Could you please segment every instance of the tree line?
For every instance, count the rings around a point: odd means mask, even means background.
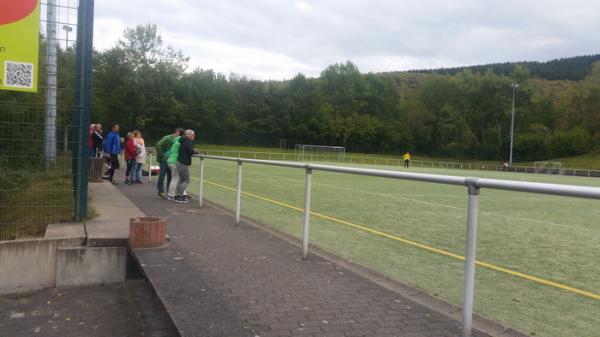
[[[436,69],[412,70],[407,72],[420,73],[433,73],[449,75],[455,75],[466,70],[482,74],[490,70],[499,75],[510,76],[514,70],[516,65],[523,66],[530,72],[531,76],[548,80],[584,80],[586,76],[590,73],[595,62],[600,61],[600,54],[594,54],[592,55],[587,55],[563,58],[555,59],[544,62],[532,61],[514,62],[494,63],[490,64]]]
[[[408,150],[423,155],[470,159],[506,160],[508,155],[512,96],[512,82],[520,85],[516,91],[515,158],[519,161],[540,160],[584,153],[594,149],[600,142],[600,63],[591,63],[582,80],[549,80],[537,75],[528,63],[512,65],[509,71],[466,69],[450,73],[442,71],[432,72],[361,73],[355,64],[347,62],[330,65],[313,79],[300,74],[286,81],[259,81],[232,74],[227,75],[204,69],[188,69],[188,58],[179,51],[164,45],[155,24],[126,29],[118,44],[109,49],[94,52],[93,75],[92,120],[105,124],[120,123],[123,130],[140,129],[151,143],[178,126],[195,129],[200,143],[240,145],[278,146],[283,143],[292,148],[296,143],[344,146],[351,152],[398,153]],[[66,70],[74,55],[71,49],[60,55]],[[65,89],[58,100],[65,106],[72,93]],[[0,93],[0,98],[19,100],[9,93]],[[557,62],[557,70],[567,63]],[[583,65],[584,58],[574,58]],[[576,74],[582,67],[572,67]],[[42,91],[35,100],[42,101]]]

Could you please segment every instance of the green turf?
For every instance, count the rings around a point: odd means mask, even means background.
[[[591,152],[581,155],[562,158],[549,159],[545,161],[553,161],[560,162],[568,168],[586,169],[593,170],[600,170],[600,151],[596,150],[596,151]],[[522,163],[528,166],[532,166],[535,164],[532,162],[528,163]]]
[[[483,261],[599,294],[600,290],[600,252],[600,212],[599,201],[490,190],[482,190],[477,258]],[[464,251],[467,195],[466,188],[314,171],[312,211],[346,220],[462,255]],[[566,336],[597,337],[600,326],[600,301],[584,297],[505,274],[477,267],[475,309],[477,313],[537,336]],[[311,242],[319,246],[454,303],[461,305],[463,262],[332,222],[312,217]],[[303,207],[304,174],[303,170],[244,164],[243,190],[261,195],[299,207]],[[243,195],[242,214],[299,237],[302,231],[302,213]],[[595,186],[600,186],[600,179],[491,172],[413,168],[409,171],[456,175],[468,174],[483,177]],[[207,160],[206,180],[229,186],[235,186],[235,163]],[[205,197],[233,209],[235,193],[207,184]],[[197,192],[197,181],[193,181],[190,191]],[[193,169],[193,176],[198,177],[197,161]],[[396,170],[400,167],[376,167]]]
[[[600,151],[596,150],[582,155],[561,158],[547,159],[544,161],[554,161],[563,163],[567,169],[596,170],[600,170]],[[284,149],[264,147],[240,146],[223,145],[199,144],[197,147],[202,150],[217,151],[230,151],[278,153],[294,153],[294,149]],[[422,155],[418,153],[413,153],[413,160],[420,161],[451,162],[482,165],[501,165],[502,161],[486,160],[488,161],[478,160],[472,160],[445,158],[439,158]],[[364,157],[388,159],[398,159],[400,155],[386,154],[370,154],[349,152],[345,155],[352,157]],[[521,161],[517,159],[514,165],[520,167],[533,167],[535,162]]]

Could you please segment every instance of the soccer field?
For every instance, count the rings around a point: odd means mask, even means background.
[[[598,337],[600,328],[600,201],[482,189],[480,206],[477,259],[482,262],[586,292],[591,296],[543,284],[505,272],[478,266],[476,272],[475,312],[536,336],[567,336]],[[465,250],[467,190],[461,187],[314,171],[312,211],[343,221],[334,221],[315,216],[311,216],[311,243],[458,305],[462,303],[463,261],[353,227],[349,223],[365,226],[380,232],[462,256]],[[242,196],[242,215],[251,218],[298,237],[302,236],[302,213],[304,193],[304,170],[244,164],[242,191],[249,193]],[[234,162],[206,160],[205,198],[233,210],[235,202],[236,166]],[[600,186],[600,179],[493,172],[412,168],[409,172],[417,172],[591,186]],[[396,166],[362,166],[382,169],[405,170]],[[199,169],[197,159],[192,169],[192,176],[198,179]],[[198,180],[193,180],[189,190],[197,194]]]

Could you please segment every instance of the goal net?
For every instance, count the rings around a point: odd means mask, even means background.
[[[537,161],[536,161],[534,164],[534,172],[537,174],[555,174],[560,175],[564,174],[564,167],[562,163],[560,162]]]
[[[334,161],[343,162],[345,157],[345,147],[335,146],[307,145],[305,144],[295,144],[295,152],[296,160],[301,161]]]

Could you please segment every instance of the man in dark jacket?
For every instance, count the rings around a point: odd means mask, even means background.
[[[115,170],[120,168],[118,156],[121,151],[121,140],[119,134],[120,129],[118,124],[114,124],[111,131],[105,139],[103,147],[104,154],[109,164],[109,168],[108,172],[111,183],[116,184],[113,180]]]
[[[195,150],[193,142],[195,139],[195,135],[194,131],[189,129],[184,132],[184,136],[180,138],[180,145],[176,167],[178,172],[179,178],[177,184],[175,200],[177,202],[189,202],[189,197],[184,194],[190,180],[189,168],[191,165],[193,155],[199,153]]]
[[[104,138],[102,129],[102,125],[100,123],[96,123],[94,132],[93,137],[94,157],[99,158],[101,157],[101,155],[103,144]]]

